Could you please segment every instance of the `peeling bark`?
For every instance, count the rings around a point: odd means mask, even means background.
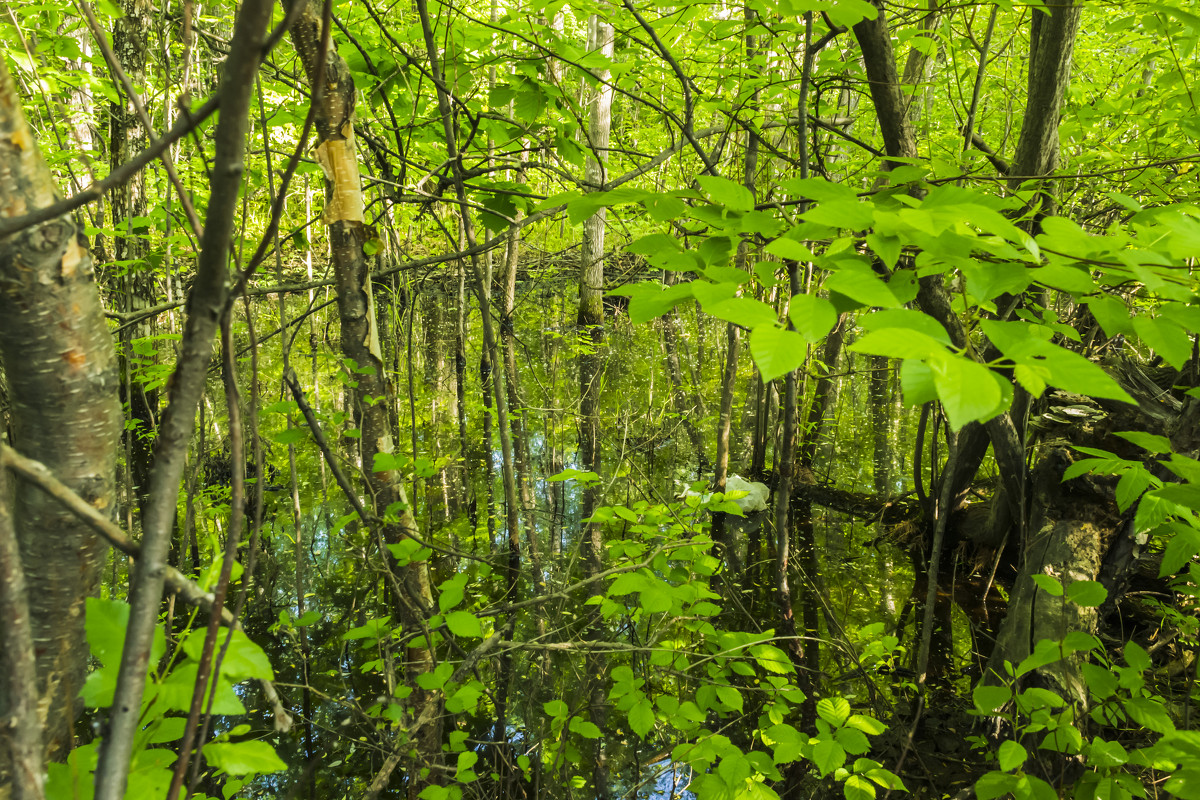
[[[388,412],[394,406],[394,390],[387,378],[374,313],[368,262],[362,249],[368,237],[363,221],[363,198],[354,143],[355,88],[349,68],[328,39],[322,43],[323,15],[320,5],[312,0],[289,0],[305,4],[290,32],[313,93],[314,123],[319,135],[317,158],[326,176],[326,204],[322,219],[328,224],[340,324],[342,354],[356,366],[353,400],[361,434],[357,442],[363,476],[374,501],[376,516],[382,519],[391,510],[381,529],[387,545],[420,536],[400,475],[391,469],[375,470],[375,457],[395,452]],[[409,735],[415,746],[407,788],[410,798],[415,798],[425,786],[441,781],[436,769],[441,760],[441,718],[439,693],[417,688],[412,695],[411,712],[415,722]],[[421,630],[433,605],[428,563],[422,560],[402,567],[390,565],[396,579],[392,598],[405,630]],[[434,668],[432,651],[427,647],[408,647],[405,663],[410,685],[416,685],[415,677]]]

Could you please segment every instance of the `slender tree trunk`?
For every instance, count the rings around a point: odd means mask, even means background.
[[[604,314],[602,301],[604,270],[605,211],[601,209],[585,221],[581,254],[580,299],[577,323],[583,335],[590,339],[590,346],[579,358],[581,400],[580,419],[580,446],[582,467],[599,475],[601,471],[600,426],[599,412],[603,375]],[[609,77],[608,70],[597,70],[592,73],[602,84],[590,90],[588,143],[592,152],[586,163],[584,180],[589,190],[596,191],[604,184],[611,123],[612,89],[604,83]],[[607,659],[598,654],[588,654],[585,666],[588,684],[585,689],[592,722],[604,730],[607,718]],[[585,574],[594,576],[603,570],[604,541],[599,523],[584,522],[581,547]],[[588,51],[612,58],[614,44],[614,28],[597,13],[588,19]],[[592,791],[599,800],[608,800],[610,795],[606,753],[603,737],[595,741],[592,756]],[[597,482],[583,488],[582,518],[589,521],[600,500],[601,484]],[[603,637],[602,624],[597,613],[593,612],[586,636],[593,640]],[[588,585],[592,597],[604,591],[598,582]]]
[[[1016,189],[1023,181],[1047,175],[1057,167],[1059,147],[1059,118],[1069,81],[1075,39],[1082,13],[1082,5],[1071,0],[1056,0],[1046,5],[1047,13],[1031,13],[1030,46],[1025,114],[1012,166],[1010,187]],[[1055,213],[1054,195],[1049,187],[1043,187],[1039,193],[1042,205],[1039,214],[1045,216]]]
[[[348,68],[328,38],[322,39],[323,17],[321,6],[314,0],[289,0],[306,3],[290,33],[314,93],[315,124],[318,134],[317,159],[326,175],[326,204],[323,219],[327,222],[337,291],[343,355],[358,367],[352,394],[361,433],[358,443],[362,471],[375,504],[375,513],[382,519],[394,503],[401,509],[383,524],[384,541],[390,545],[420,535],[400,475],[385,462],[395,450],[388,413],[391,403],[378,400],[393,397],[378,338],[368,266],[363,248],[368,236],[363,221],[363,200],[354,141],[355,87]],[[436,768],[441,760],[441,727],[440,700],[436,692],[415,687],[410,706],[413,719],[409,735],[414,745],[408,784],[409,799],[415,799],[425,786],[438,783],[442,777]],[[421,630],[433,605],[428,563],[420,561],[391,568],[399,584],[393,587],[393,598],[399,617],[407,630]],[[433,652],[427,647],[407,647],[405,661],[411,685],[416,686],[416,677],[433,669]],[[386,459],[384,464],[376,465],[377,456]]]
[[[149,319],[127,328],[122,332],[122,366],[123,394],[129,407],[130,425],[126,431],[129,484],[132,489],[131,505],[137,508],[139,519],[148,498],[158,392],[136,379],[133,361],[154,360],[151,348],[135,351],[134,341],[152,336],[153,326]],[[134,312],[154,305],[156,294],[153,270],[145,260],[148,245],[135,221],[146,217],[145,172],[138,172],[132,179],[113,190],[111,200],[115,260],[128,262],[124,278],[124,312]],[[113,50],[121,67],[134,87],[145,87],[146,35],[150,28],[147,14],[148,6],[139,0],[122,0],[123,17],[114,21]],[[148,135],[131,99],[126,98],[124,103],[110,106],[110,169],[114,169],[145,148],[148,142]]]

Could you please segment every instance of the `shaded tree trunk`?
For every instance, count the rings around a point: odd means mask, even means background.
[[[59,479],[109,516],[116,510],[115,477],[121,421],[115,353],[95,282],[91,257],[70,216],[64,216],[0,239],[0,356],[9,393],[13,448],[44,463]],[[27,483],[17,483],[12,512],[27,591],[33,651],[36,656],[37,704],[44,721],[43,742],[47,759],[61,760],[72,746],[72,731],[88,660],[84,628],[85,598],[96,595],[107,548],[89,527],[39,489]],[[21,111],[21,101],[4,64],[0,67],[0,216],[14,218],[58,200],[50,173]],[[0,675],[0,715],[6,719],[30,701],[8,671]],[[0,619],[6,651],[21,635],[7,626],[16,620]],[[11,773],[8,753],[0,753],[0,774]]]

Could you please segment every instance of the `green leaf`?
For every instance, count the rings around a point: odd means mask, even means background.
[[[832,726],[839,727],[846,723],[851,711],[848,701],[840,697],[820,699],[817,704],[817,714]]]
[[[544,712],[549,716],[555,718],[565,718],[569,712],[569,708],[564,701],[556,699],[543,704]]]
[[[754,209],[754,199],[752,193],[744,186],[728,179],[714,176],[698,176],[696,180],[708,195],[713,202],[735,211],[750,211]]]
[[[822,777],[843,766],[846,759],[845,751],[838,743],[830,739],[820,739],[813,745],[811,758]]]
[[[647,282],[623,287],[610,291],[609,295],[622,295],[630,297],[629,313],[631,322],[636,325],[644,323],[661,316],[674,308],[676,304],[693,296],[690,283],[677,284],[665,289],[658,282]]]
[[[775,325],[778,321],[778,317],[774,308],[764,302],[748,297],[735,297],[714,304],[710,306],[704,306],[704,311],[715,317],[749,329],[762,325]]]
[[[859,319],[859,325],[868,331],[882,331],[893,336],[907,336],[903,331],[912,331],[934,340],[947,347],[951,347],[951,339],[943,326],[931,317],[923,313],[909,309],[890,309],[874,312]]]
[[[989,714],[999,709],[1012,699],[1012,691],[1008,686],[988,685],[977,685],[973,690],[972,695],[974,704],[977,711],[983,714]]]
[[[780,182],[780,187],[789,194],[800,196],[819,202],[858,202],[858,198],[854,190],[844,183],[840,182],[832,182],[822,178],[794,178]]]
[[[1163,787],[1165,791],[1182,800],[1200,800],[1200,768],[1194,767],[1185,767],[1174,772],[1166,782]]]
[[[643,697],[628,711],[628,719],[630,727],[638,736],[644,739],[654,725],[655,717],[653,706],[649,700]]]
[[[951,427],[957,431],[970,422],[987,420],[1002,412],[1011,401],[1011,389],[1007,395],[1001,384],[1002,380],[997,374],[972,359],[944,351],[932,353],[927,362],[939,397],[945,410]]]
[[[1180,572],[1200,551],[1200,531],[1182,526],[1173,526],[1175,533],[1168,541],[1163,553],[1160,569],[1160,578]]]
[[[846,259],[839,262],[836,271],[831,274],[824,285],[827,290],[839,293],[851,298],[866,306],[876,306],[886,308],[895,308],[902,305],[880,275],[875,272],[870,265],[858,259]]]
[[[274,676],[269,660],[262,648],[252,642],[242,630],[236,629],[231,630],[222,628],[218,630],[216,646],[218,650],[224,646],[226,635],[233,634],[224,658],[221,663],[221,675],[235,682],[250,679],[273,680]],[[206,630],[193,630],[183,642],[182,648],[193,661],[200,661],[206,635]]]
[[[443,582],[439,586],[438,602],[439,610],[443,612],[449,611],[459,605],[464,599],[465,588],[468,581],[468,573],[462,572]]]
[[[1120,299],[1109,295],[1102,295],[1097,297],[1089,298],[1087,302],[1088,308],[1099,323],[1107,336],[1112,337],[1122,334],[1128,335],[1133,333],[1133,327],[1128,304]]]
[[[750,348],[751,354],[762,375],[762,381],[768,382],[799,368],[804,363],[806,356],[806,345],[804,340],[798,333],[773,325],[761,325],[750,332]]]
[[[1136,671],[1144,672],[1150,668],[1152,664],[1150,657],[1146,651],[1134,641],[1127,641],[1123,648],[1123,654],[1128,665]]]
[[[571,719],[569,729],[575,733],[586,739],[599,739],[602,735],[601,729],[592,722],[576,717]]]
[[[983,321],[981,327],[991,340],[1008,358],[1037,372],[1046,383],[1069,392],[1130,403],[1135,402],[1102,368],[1077,353],[1069,351],[1042,337],[1050,332],[1043,327],[1017,322]]]
[[[793,239],[785,237],[781,237],[767,244],[764,249],[766,253],[783,259],[804,262],[810,262],[815,260],[815,256],[808,247]]]
[[[1052,596],[1059,597],[1063,595],[1064,591],[1062,584],[1058,579],[1046,574],[1035,574],[1031,578],[1037,586]]]
[[[196,684],[198,665],[189,661],[175,667],[159,687],[158,699],[163,702],[167,709],[183,712],[189,711]],[[213,699],[212,710],[213,714],[230,715],[244,714],[246,710],[229,681],[224,679],[218,679],[215,683],[215,694],[211,689],[205,693],[204,701],[206,705],[211,695]]]
[[[723,707],[727,709],[739,712],[743,710],[743,699],[741,693],[736,687],[719,685],[716,688],[716,696]]]
[[[1008,772],[1016,769],[1024,765],[1028,757],[1028,753],[1024,747],[1016,741],[1010,740],[1006,740],[1000,744],[998,755],[999,765],[1000,769]]]
[[[446,614],[445,621],[449,630],[456,636],[479,638],[483,637],[483,630],[481,620],[473,614],[463,609]]]
[[[810,294],[797,294],[791,299],[788,310],[788,316],[799,335],[810,345],[824,340],[836,324],[838,316],[837,311],[829,300]]]
[[[894,270],[898,261],[902,247],[902,241],[899,237],[882,235],[875,233],[871,233],[866,236],[867,243],[885,265],[890,269]]]
[[[271,745],[263,741],[246,741],[234,743],[226,743],[216,742],[205,745],[202,752],[210,765],[230,775],[239,776],[286,771],[287,765],[278,756]]]
[[[864,777],[859,775],[853,775],[848,776],[843,786],[843,790],[846,800],[873,800],[876,796],[876,790],[874,784]]]
[[[1139,316],[1133,319],[1133,327],[1139,338],[1165,359],[1171,366],[1181,370],[1187,366],[1192,350],[1191,336],[1177,324],[1164,318],[1154,318]]]
[[[1107,591],[1103,585],[1096,581],[1089,580],[1073,581],[1066,589],[1066,597],[1081,607],[1099,607],[1107,599]]]
[[[939,354],[946,352],[945,346],[935,338],[917,330],[907,329],[898,334],[895,329],[886,328],[879,330],[873,330],[867,333],[850,345],[849,350],[898,359],[926,361]]]
[[[846,720],[845,725],[871,735],[879,735],[887,730],[887,726],[881,722],[869,716],[853,714]]]
[[[1018,780],[1017,776],[998,771],[993,771],[986,774],[975,783],[975,793],[977,800],[991,800],[1011,792],[1015,787]]]
[[[1109,742],[1095,737],[1087,748],[1086,755],[1089,766],[1104,768],[1118,767],[1127,763],[1129,759],[1128,753],[1119,742]]]
[[[106,667],[114,667],[119,665],[129,616],[129,605],[122,601],[87,597],[86,602],[85,628],[87,639],[92,655]]]
[[[926,364],[919,360],[913,359],[905,359],[901,365],[901,384],[904,401],[908,406],[918,406],[937,400],[937,393],[932,372]]]
[[[1098,700],[1105,700],[1115,694],[1118,688],[1118,679],[1109,669],[1089,662],[1084,662],[1080,667],[1090,694]]]
[[[1175,730],[1174,724],[1161,703],[1155,699],[1140,697],[1134,697],[1125,701],[1124,708],[1126,712],[1133,721],[1144,728],[1157,733],[1164,734]]]

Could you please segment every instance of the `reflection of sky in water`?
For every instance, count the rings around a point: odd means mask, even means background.
[[[661,770],[649,785],[638,791],[637,797],[647,800],[695,800],[695,795],[686,788],[691,780],[691,770],[687,765],[669,761],[654,766]]]

